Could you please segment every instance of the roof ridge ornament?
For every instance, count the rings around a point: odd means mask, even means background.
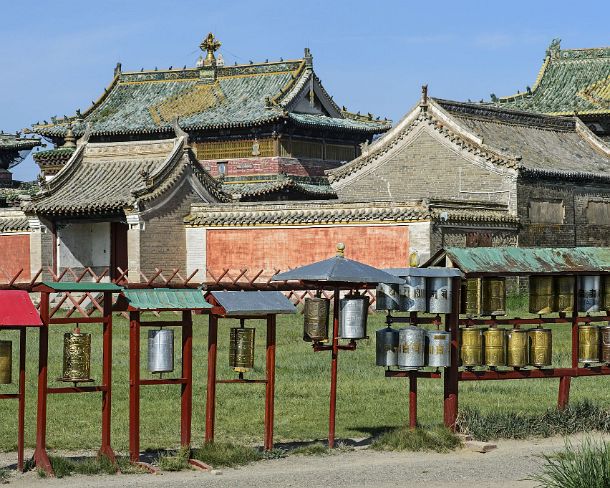
[[[336,246],[336,256],[340,258],[344,258],[345,250],[345,244],[341,242],[338,242]]]
[[[424,110],[426,110],[428,105],[428,86],[429,85],[425,84],[421,86],[422,95],[420,105]]]
[[[69,122],[66,133],[64,139],[64,143],[61,148],[75,148],[76,146],[76,139],[72,128],[72,124],[73,123]]]
[[[203,51],[207,51],[207,54],[203,62],[204,66],[211,66],[216,64],[216,59],[214,54],[221,46],[221,42],[216,39],[213,33],[209,32],[207,36],[201,43],[199,47]]]
[[[553,39],[546,52],[546,56],[549,57],[553,58],[558,57],[561,50],[561,40],[560,38],[557,38]]]
[[[304,47],[304,58],[306,66],[312,67],[313,65],[313,57],[311,53],[310,48],[306,47],[305,49]]]

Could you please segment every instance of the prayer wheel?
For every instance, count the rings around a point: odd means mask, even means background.
[[[601,305],[601,276],[596,276],[587,275],[578,277],[578,311],[587,313],[592,312],[599,312]]]
[[[483,335],[484,329],[470,327],[460,328],[460,354],[462,366],[469,368],[482,365],[483,361]]]
[[[399,285],[385,284],[381,283],[383,284],[379,284],[376,290],[376,310],[400,310],[400,306]]]
[[[505,277],[494,277],[492,278],[482,278],[480,284],[480,315],[485,316],[494,316],[505,315],[506,305],[506,294]]]
[[[610,275],[605,275],[603,278],[603,301],[602,305],[606,311],[610,311]]]
[[[506,365],[506,330],[495,327],[491,327],[483,332],[484,340],[484,364],[491,367],[503,366]]]
[[[600,358],[601,362],[608,364],[610,363],[610,326],[601,326],[600,329],[600,341],[601,345],[600,349]]]
[[[450,333],[446,331],[431,330],[426,332],[427,365],[433,367],[450,367],[451,336]]]
[[[397,357],[399,341],[399,332],[388,325],[387,327],[376,330],[376,365],[388,367],[397,365]]]
[[[254,365],[255,328],[236,327],[230,329],[229,365],[235,372],[244,373],[253,369]]]
[[[426,312],[426,279],[422,276],[404,276],[405,284],[399,286],[400,300],[400,311],[407,312]]]
[[[0,340],[0,384],[8,384],[12,383],[12,342],[10,341]]]
[[[551,313],[556,310],[554,290],[554,281],[552,276],[530,276],[529,281],[529,312],[532,313],[542,315]]]
[[[329,315],[330,307],[330,300],[325,298],[316,297],[314,298],[306,298],[304,306],[304,325],[303,340],[310,342],[328,342]]]
[[[507,335],[507,365],[511,367],[520,368],[527,366],[529,362],[528,334],[527,330],[515,329],[508,330]]]
[[[148,371],[152,373],[165,373],[174,371],[174,331],[170,329],[161,329],[157,330],[148,330]]]
[[[340,300],[340,310],[339,337],[345,339],[361,339],[366,338],[367,332],[367,323],[369,300],[367,296],[357,294],[353,295],[351,294]]]
[[[90,374],[91,352],[91,334],[85,333],[81,333],[78,327],[72,332],[64,333],[63,370],[63,375],[61,380],[67,382],[82,382],[91,381]]]
[[[555,281],[556,293],[556,298],[557,308],[559,312],[572,312],[574,305],[574,294],[575,276],[558,276]]]
[[[430,277],[427,281],[428,312],[438,314],[446,314],[451,313],[452,303],[452,291],[451,278],[447,277]]]
[[[598,326],[586,324],[582,324],[578,326],[579,348],[579,357],[578,361],[581,363],[588,364],[599,362],[600,344],[600,331]]]
[[[398,367],[403,370],[414,370],[424,366],[425,342],[425,330],[419,327],[413,326],[407,326],[399,330],[399,341],[397,359]]]
[[[461,306],[461,313],[463,313],[470,317],[474,317],[480,315],[481,281],[477,278],[470,278],[462,281]]]
[[[552,333],[550,329],[538,328],[528,330],[529,350],[530,365],[540,368],[546,366],[550,366],[552,363]]]

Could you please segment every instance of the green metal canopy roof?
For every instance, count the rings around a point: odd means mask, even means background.
[[[117,293],[121,291],[123,288],[113,283],[105,282],[61,282],[43,281],[41,285],[57,292],[110,292]]]
[[[158,311],[167,310],[167,311],[176,310],[211,309],[213,306],[206,301],[200,289],[179,289],[158,288],[154,289],[123,289],[123,295],[127,302],[127,305],[130,310],[154,310]],[[117,309],[124,309],[123,304],[117,304]]]
[[[451,248],[440,251],[423,266],[436,265],[444,259],[447,266],[453,266],[459,269],[467,276],[553,274],[591,274],[610,273],[610,247],[545,248],[490,247],[468,248]]]

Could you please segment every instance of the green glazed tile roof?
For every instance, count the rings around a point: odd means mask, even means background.
[[[610,114],[610,47],[586,49],[561,49],[558,39],[551,44],[537,79],[531,90],[515,95],[496,99],[496,104],[500,106],[556,115],[562,115],[573,114],[575,110],[580,114]]]
[[[304,177],[288,175],[265,175],[248,177],[247,180],[237,177],[233,178],[227,177],[223,179],[222,188],[226,193],[233,195],[237,199],[247,197],[260,196],[281,191],[295,191],[316,198],[336,198],[336,194],[330,185],[326,177]]]
[[[92,135],[143,134],[170,132],[173,118],[179,117],[181,127],[186,131],[240,127],[249,127],[273,122],[286,118],[293,109],[292,104],[303,90],[307,90],[311,83],[319,83],[310,64],[303,60],[272,62],[258,64],[218,67],[216,80],[211,82],[201,82],[199,68],[176,69],[163,71],[117,72],[113,81],[99,100],[87,111],[77,116],[59,119],[53,118],[51,123],[33,124],[33,131],[48,137],[63,137],[67,129],[68,121],[72,123],[74,134],[78,136],[84,133],[87,123],[91,123]],[[387,121],[380,122],[355,120],[339,109],[324,91],[324,97],[336,113],[337,121],[331,117],[313,118],[309,117],[294,119],[307,126],[318,123],[323,127],[372,133],[381,132],[387,129]]]
[[[123,288],[113,283],[103,282],[98,283],[96,282],[60,282],[44,281],[40,283],[46,287],[58,292],[110,292],[117,293],[121,291]]]
[[[313,114],[290,113],[288,117],[298,125],[309,127],[323,127],[354,130],[367,132],[380,133],[388,130],[391,126],[391,122],[387,120],[382,121],[368,120],[360,120],[349,118],[344,119]]]
[[[40,139],[36,138],[24,138],[17,134],[6,134],[0,131],[0,152],[5,151],[15,151],[30,150],[35,147],[41,145]]]
[[[36,163],[40,165],[49,165],[62,164],[68,161],[76,149],[77,148],[66,147],[68,148],[60,147],[60,148],[34,153],[33,157]]]
[[[177,289],[158,288],[154,289],[123,289],[123,295],[127,300],[130,308],[141,310],[173,310],[196,309],[209,309],[213,306],[206,301],[202,292],[200,289]]]

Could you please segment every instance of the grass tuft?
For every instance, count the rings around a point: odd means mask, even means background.
[[[610,432],[610,411],[590,401],[585,400],[568,406],[563,410],[552,408],[541,414],[528,414],[513,412],[499,412],[483,413],[479,410],[474,408],[462,408],[458,416],[457,427],[460,432],[471,435],[475,439],[483,441],[505,438],[516,439],[523,439],[533,437],[548,437],[558,435],[568,435],[580,432],[596,431],[605,432]]]
[[[254,448],[235,444],[228,442],[217,442],[210,444],[205,444],[200,448],[193,452],[192,457],[201,461],[214,467],[234,467],[248,464],[255,461],[263,459],[263,454]]]
[[[295,448],[290,451],[290,455],[314,456],[329,455],[330,451],[327,446],[322,443],[317,442],[315,443]]]
[[[5,484],[9,482],[10,475],[10,471],[9,470],[4,468],[0,468],[0,484]]]
[[[157,463],[160,469],[167,471],[180,471],[191,468],[188,462],[190,455],[190,448],[184,447],[179,450],[171,453],[162,454],[158,459]]]
[[[88,475],[94,475],[103,474],[112,475],[117,474],[117,466],[112,463],[106,456],[101,456],[93,458],[88,458],[74,459],[58,456],[50,456],[49,458],[56,477],[61,478],[75,474]]]
[[[455,449],[461,446],[461,440],[453,433],[449,430],[443,427],[438,427],[431,429],[427,429],[417,428],[413,430],[405,427],[386,432],[377,438],[371,445],[372,449],[378,450],[401,451],[424,451],[447,452]]]
[[[567,441],[564,450],[556,454],[544,456],[545,463],[540,474],[530,478],[538,482],[542,488],[605,488],[610,486],[610,443],[592,440],[588,437],[579,448],[575,448]]]

